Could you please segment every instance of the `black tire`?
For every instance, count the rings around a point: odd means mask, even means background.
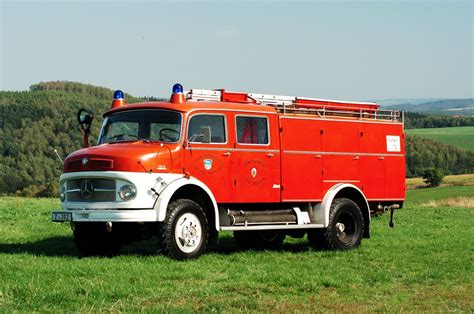
[[[163,230],[164,226],[162,223],[158,223],[157,227],[157,231],[156,235],[157,239],[158,252],[164,252],[164,243]]]
[[[334,200],[330,208],[328,229],[316,229],[308,232],[308,239],[312,247],[319,249],[346,250],[355,248],[359,246],[363,237],[364,227],[363,217],[360,209],[356,203],[351,200],[344,198],[340,198]]]
[[[87,222],[76,222],[73,226],[74,241],[80,257],[97,256],[113,256],[118,254],[121,247],[120,242],[117,237],[114,236],[113,232],[107,232],[105,223],[99,223],[95,222],[91,223]]]
[[[209,236],[208,223],[206,216],[202,208],[196,202],[186,199],[178,199],[169,204],[166,218],[162,226],[163,252],[173,259],[182,260],[196,258],[203,254],[206,248]]]
[[[285,238],[285,234],[278,230],[267,230],[263,231],[234,231],[234,238],[238,245],[242,248],[246,249],[250,249],[265,250],[263,249],[276,250],[281,249]]]

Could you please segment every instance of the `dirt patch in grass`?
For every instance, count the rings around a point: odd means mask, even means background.
[[[474,186],[474,174],[466,174],[462,175],[449,175],[444,177],[442,182],[441,187],[458,186]],[[406,178],[406,185],[407,189],[411,189],[424,188],[428,186],[423,182],[423,178]]]
[[[454,198],[449,198],[435,201],[435,200],[428,201],[427,206],[434,207],[445,206],[457,208],[474,208],[474,197],[452,197]]]
[[[421,287],[420,291],[415,292],[411,298],[410,302],[413,310],[418,310],[422,312],[428,310],[428,312],[445,312],[462,311],[471,312],[474,307],[474,301],[470,289],[466,287],[455,287],[449,290],[444,287],[432,286],[434,287]]]

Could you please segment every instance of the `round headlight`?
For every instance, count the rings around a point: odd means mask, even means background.
[[[66,197],[66,188],[63,184],[60,189],[60,199],[63,203],[65,201]]]
[[[136,189],[134,186],[130,185],[125,185],[120,188],[119,193],[120,199],[121,197],[124,201],[128,201],[133,199],[136,195]]]

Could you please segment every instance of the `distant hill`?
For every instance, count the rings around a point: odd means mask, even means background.
[[[369,102],[375,102],[383,107],[390,106],[405,105],[409,104],[414,105],[441,100],[445,100],[442,98],[425,98],[421,99],[387,99],[373,100],[369,100]]]
[[[466,99],[445,99],[441,100],[431,101],[420,103],[409,103],[388,106],[384,108],[399,110],[415,112],[423,113],[438,114],[455,115],[474,116],[474,98],[468,98]]]
[[[414,129],[437,128],[460,127],[474,126],[474,116],[456,116],[452,115],[432,114],[428,114],[406,111],[404,114],[404,121],[405,129]]]
[[[447,174],[461,174],[474,173],[474,152],[466,150],[460,149],[454,146],[413,134],[408,134],[405,141],[406,147],[406,151],[407,177],[421,177],[427,168],[435,168],[440,170]]]
[[[434,128],[416,129],[406,130],[406,133],[411,135],[413,134],[422,137],[452,145],[461,149],[469,150],[474,152],[474,126],[470,127],[456,127]]]
[[[62,172],[62,167],[53,150],[57,149],[59,155],[63,158],[81,147],[81,137],[76,119],[76,113],[82,107],[91,109],[96,113],[91,130],[91,138],[92,142],[97,139],[100,126],[102,122],[102,115],[110,106],[113,95],[113,91],[109,89],[80,83],[59,81],[39,83],[31,86],[29,91],[14,92],[8,91],[0,91],[0,193],[18,193],[29,196],[47,196],[57,193],[57,183],[59,176]],[[137,102],[145,99],[126,95],[127,102]]]

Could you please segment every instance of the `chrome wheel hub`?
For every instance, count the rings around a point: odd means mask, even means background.
[[[175,240],[180,250],[186,253],[190,253],[197,249],[201,243],[202,237],[202,231],[201,224],[197,216],[191,213],[186,213],[180,216],[176,224],[175,233]]]
[[[342,234],[343,233],[345,229],[345,225],[342,223],[336,223],[336,227],[338,234]]]

